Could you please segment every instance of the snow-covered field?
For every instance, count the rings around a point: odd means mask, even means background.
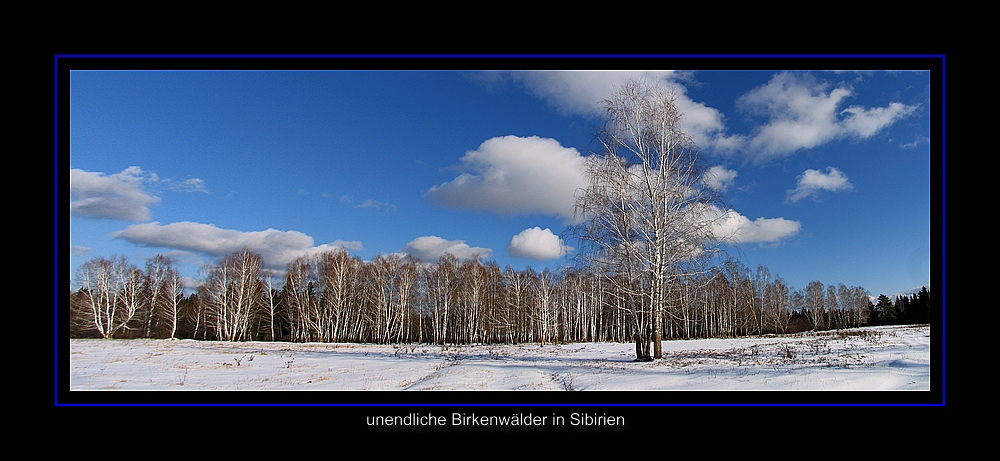
[[[665,360],[634,362],[633,344],[603,343],[454,346],[426,345],[370,345],[335,343],[213,342],[186,340],[119,340],[75,339],[70,341],[69,366],[69,391],[151,390],[155,391],[360,390],[491,390],[495,391],[540,390],[745,391],[768,390],[837,391],[929,391],[931,387],[932,366],[930,329],[926,326],[882,327],[752,338],[663,341]]]

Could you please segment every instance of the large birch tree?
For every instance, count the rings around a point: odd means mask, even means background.
[[[706,185],[705,176],[707,170],[692,139],[681,128],[682,115],[677,105],[677,93],[648,80],[631,80],[620,87],[612,97],[604,101],[605,123],[598,135],[600,153],[587,159],[588,186],[577,194],[576,213],[583,223],[576,227],[587,263],[608,277],[621,301],[630,311],[638,361],[662,357],[661,340],[664,313],[668,302],[671,283],[685,275],[685,263],[703,255],[714,240],[712,216],[717,216],[718,191]]]

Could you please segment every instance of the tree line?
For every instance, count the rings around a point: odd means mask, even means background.
[[[82,265],[75,279],[80,288],[68,295],[71,337],[136,338],[187,338],[200,340],[467,344],[484,343],[555,343],[601,341],[625,342],[633,340],[637,323],[631,316],[652,312],[640,296],[634,300],[606,275],[578,267],[553,271],[518,270],[475,258],[461,261],[448,253],[434,263],[422,263],[410,256],[380,255],[366,262],[341,250],[301,257],[289,264],[282,278],[265,268],[261,256],[244,248],[204,268],[201,286],[189,291],[169,259],[157,254],[141,268],[119,256],[94,258]],[[671,285],[664,295],[662,333],[664,339],[728,337],[851,327],[902,321],[929,321],[930,297],[926,288],[911,298],[898,298],[889,311],[881,300],[875,306],[865,288],[810,282],[804,289],[794,289],[762,265],[752,270],[731,258],[719,266]]]
[[[873,314],[872,323],[878,325],[915,324],[930,323],[934,309],[929,290],[924,286],[919,291],[909,296],[897,296],[894,300],[883,294],[879,296],[876,303],[873,307]]]

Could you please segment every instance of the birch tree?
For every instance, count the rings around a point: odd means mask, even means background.
[[[326,328],[322,335],[324,341],[340,341],[346,328],[345,321],[349,314],[357,285],[356,279],[362,264],[359,259],[349,256],[345,250],[340,249],[323,253],[318,256],[317,273],[320,296],[320,311],[324,318],[323,324]]]
[[[449,253],[445,253],[439,259],[436,265],[428,271],[427,277],[428,281],[428,295],[432,309],[433,339],[435,343],[443,344],[449,341],[449,326],[456,301],[457,285],[458,276],[457,272],[458,266],[458,259]]]
[[[87,323],[95,329],[103,338],[110,339],[127,327],[137,314],[140,304],[141,271],[135,266],[127,262],[124,256],[113,256],[109,259],[99,257],[86,262],[79,270],[77,277],[78,283],[83,287],[81,291],[85,297],[77,314],[87,319]]]
[[[280,299],[279,292],[274,286],[275,274],[273,270],[269,269],[262,271],[262,276],[265,317],[269,334],[268,337],[271,341],[276,341],[276,329],[279,312]]]
[[[171,274],[172,268],[170,259],[162,255],[156,255],[146,261],[146,270],[143,285],[144,295],[142,313],[144,328],[144,337],[151,337],[156,323],[163,315],[161,311],[167,309],[170,302],[166,284]]]
[[[638,361],[662,357],[661,338],[664,311],[671,283],[684,274],[684,262],[703,255],[714,239],[712,216],[719,199],[718,191],[707,186],[703,176],[707,170],[693,141],[681,130],[682,115],[676,104],[678,94],[647,80],[632,80],[622,85],[611,98],[604,101],[605,123],[598,136],[600,153],[587,159],[588,186],[577,194],[576,214],[584,222],[576,228],[582,244],[584,257],[613,283],[631,313]],[[653,345],[652,358],[649,354],[650,341]]]
[[[315,321],[312,317],[314,298],[312,294],[312,259],[307,256],[302,256],[291,262],[287,267],[284,284],[282,290],[282,301],[285,307],[286,322],[289,326],[290,340],[294,342],[304,342],[312,340],[316,330]]]
[[[208,319],[214,328],[217,339],[228,341],[241,341],[254,339],[255,333],[251,327],[257,316],[262,313],[263,299],[263,285],[260,278],[263,263],[260,255],[252,252],[245,248],[223,259],[209,272],[209,276],[202,288],[208,313]]]
[[[159,292],[158,296],[151,296],[151,299],[160,299],[160,303],[156,313],[157,321],[164,325],[164,330],[169,330],[168,338],[176,338],[180,311],[180,305],[184,295],[184,284],[178,270],[172,267],[170,260],[165,258],[166,267],[162,269],[162,275]]]
[[[815,279],[809,283],[805,289],[804,297],[806,305],[806,313],[812,324],[814,330],[822,330],[826,329],[826,322],[825,298],[824,294],[825,290],[825,285]]]

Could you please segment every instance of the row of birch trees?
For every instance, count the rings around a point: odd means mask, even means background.
[[[168,258],[158,255],[146,261],[145,272],[121,256],[113,256],[109,259],[98,257],[87,262],[78,270],[76,283],[83,288],[70,295],[70,313],[69,317],[71,334],[112,338],[118,335],[153,337],[176,337],[182,317],[182,306],[185,302],[184,284],[180,275]]]
[[[631,316],[651,312],[646,297],[633,297],[607,275],[586,269],[544,270],[501,268],[494,262],[475,259],[459,260],[448,253],[433,263],[423,263],[411,257],[391,254],[364,261],[341,250],[301,257],[287,266],[282,275],[266,268],[261,256],[244,248],[205,268],[200,286],[187,290],[169,259],[159,255],[146,262],[144,270],[121,257],[95,258],[82,265],[75,282],[81,287],[70,294],[70,329],[72,336],[115,338],[188,338],[229,341],[270,340],[308,342],[430,343],[440,344],[632,341],[637,323]],[[721,337],[789,332],[802,329],[846,328],[867,325],[871,319],[870,293],[860,287],[825,285],[817,281],[798,291],[760,265],[753,271],[732,258],[716,268],[676,281],[663,296],[662,328],[663,339]]]

